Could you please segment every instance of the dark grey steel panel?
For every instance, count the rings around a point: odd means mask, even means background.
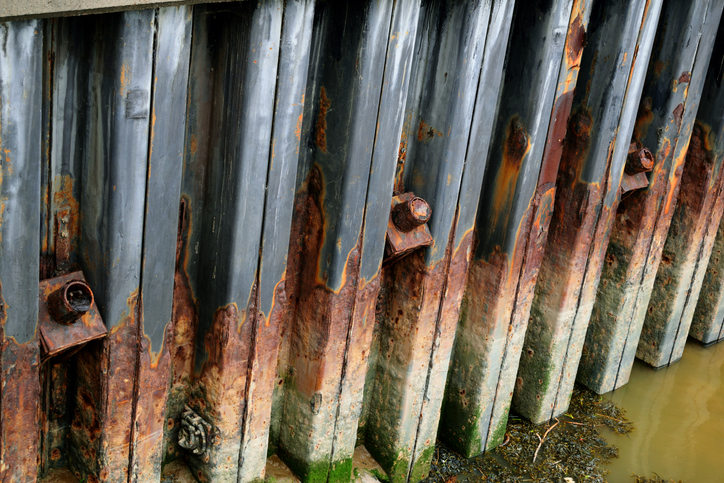
[[[285,273],[292,214],[292,210],[302,131],[302,118],[305,102],[305,84],[308,71],[311,30],[314,11],[314,0],[286,0],[279,66],[278,82],[275,103],[274,123],[267,184],[262,242],[262,256],[259,269],[260,289],[260,309],[268,318],[272,305],[276,286]]]
[[[429,268],[443,259],[457,209],[462,175],[483,54],[483,49],[492,5],[469,6],[466,2],[456,1],[430,2],[423,6],[414,68],[411,73],[413,80],[407,104],[409,120],[402,135],[407,148],[404,175],[405,191],[411,191],[428,202],[432,209],[432,216],[428,224],[435,243],[426,252],[426,264]]]
[[[164,342],[164,334],[167,324],[171,322],[178,225],[178,203],[181,187],[183,159],[191,29],[191,7],[171,7],[158,10],[155,55],[155,65],[151,111],[143,252],[142,292],[143,334],[149,338],[151,353],[158,352]]]
[[[34,338],[37,319],[39,269],[40,185],[42,126],[42,25],[38,20],[0,24],[0,268],[0,323],[4,323],[4,335],[19,344],[27,343]]]
[[[399,2],[394,9],[386,58],[379,113],[376,125],[375,137],[366,202],[364,231],[360,267],[360,277],[363,282],[369,282],[379,274],[385,244],[395,172],[406,105],[406,95],[410,81],[414,43],[416,34],[420,7],[418,2]]]
[[[273,12],[282,9],[280,1],[267,1],[255,9],[246,4],[233,7],[237,11],[198,12],[203,17],[208,17],[208,33],[211,46],[219,49],[214,55],[216,73],[214,89],[213,133],[212,137],[202,229],[199,291],[200,307],[196,365],[198,370],[205,360],[204,335],[209,329],[216,309],[235,302],[242,311],[248,306],[257,275],[274,106],[277,64],[268,62],[258,66],[254,59],[266,54],[263,49],[273,42],[278,46],[281,15]]]
[[[475,108],[466,155],[466,162],[462,178],[459,199],[459,213],[455,231],[455,248],[459,247],[466,234],[473,228],[478,210],[484,175],[488,164],[489,149],[492,142],[491,136],[498,114],[498,105],[502,94],[501,87],[508,46],[515,0],[503,0],[494,2],[486,39],[484,56],[478,86]]]
[[[106,325],[111,328],[120,323],[129,310],[128,299],[139,292],[145,199],[153,44],[153,25],[154,11],[125,12],[122,17],[106,16],[100,18],[96,29],[89,98],[89,135],[84,153],[81,200],[81,241],[84,270]],[[117,42],[106,42],[113,37]]]

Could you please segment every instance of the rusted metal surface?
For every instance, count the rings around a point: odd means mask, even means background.
[[[415,39],[417,5],[388,2],[361,2],[357,4],[320,5],[316,11],[307,94],[311,119],[302,136],[312,141],[303,152],[297,182],[302,181],[297,197],[287,273],[296,277],[287,284],[293,316],[289,321],[289,349],[281,370],[287,374],[279,439],[280,456],[305,481],[350,480],[351,460],[355,444],[373,325],[373,305],[377,295],[378,276],[390,203],[394,163],[400,133],[408,73],[404,63]],[[383,101],[396,108],[378,117]],[[377,215],[382,208],[387,214],[382,220]],[[386,58],[387,67],[374,60]],[[348,47],[339,51],[339,43]]]
[[[400,138],[405,118],[407,95],[411,80],[410,74],[419,24],[420,4],[416,2],[395,2],[393,7],[380,95],[380,108],[378,113],[365,207],[364,229],[362,234],[358,288],[347,339],[344,370],[339,387],[340,391],[332,457],[335,471],[330,473],[330,480],[348,478],[349,464],[358,441],[365,433],[365,428],[359,426],[362,422],[363,397],[368,393],[374,371],[368,374],[368,361],[371,354],[381,276],[381,267],[385,245],[385,235],[389,220],[389,213]]]
[[[624,195],[617,209],[589,330],[578,379],[599,393],[607,392],[627,382],[641,331],[664,241],[674,209],[686,150],[721,10],[720,2],[696,2],[684,5],[665,3],[660,24],[668,26],[658,31],[632,139],[651,149],[655,159],[654,170],[649,174],[650,186]],[[691,82],[679,85],[678,79]],[[638,347],[651,346],[650,341]],[[642,333],[642,341],[648,337]]]
[[[441,430],[444,440],[462,453],[471,456],[498,445],[502,440],[513,388],[522,339],[525,333],[533,288],[545,244],[547,228],[555,192],[555,179],[581,56],[585,41],[591,2],[538,2],[533,10],[520,4],[513,31],[504,87],[489,155],[489,173],[485,179],[475,231],[477,246],[471,265],[449,380]],[[553,112],[543,123],[537,119],[540,112]]]
[[[87,285],[81,272],[75,272],[68,275],[46,280],[40,283],[40,298],[38,312],[38,325],[42,355],[45,358],[56,355],[73,347],[84,344],[92,340],[102,338],[107,334],[107,330],[93,300],[92,293]],[[67,302],[68,296],[68,290],[77,290],[78,285],[88,291],[89,297],[80,304],[71,305]],[[62,312],[61,321],[53,315],[53,304],[58,305],[66,305],[70,312],[66,311]]]
[[[724,28],[720,25],[708,70],[692,133],[687,150],[680,190],[661,258],[652,293],[652,301],[648,307],[646,323],[650,320],[662,325],[676,327],[677,333],[676,340],[690,335],[705,343],[716,342],[717,337],[703,336],[719,330],[717,324],[713,321],[714,329],[710,328],[712,318],[701,315],[695,319],[694,314],[724,206],[722,166],[722,136],[724,132],[722,113],[724,106],[724,90],[720,85],[721,74],[724,57]],[[705,296],[703,304],[708,303]]]
[[[679,128],[679,136],[676,143],[671,142],[672,152],[669,171],[661,174],[666,177],[662,195],[657,206],[657,219],[654,226],[645,268],[640,280],[640,287],[634,311],[633,322],[638,323],[644,320],[636,356],[655,367],[672,363],[681,357],[688,334],[688,325],[679,331],[679,324],[669,324],[649,316],[647,307],[660,301],[653,297],[653,287],[659,265],[661,261],[666,237],[675,209],[689,140],[692,133],[712,50],[724,3],[720,1],[712,1],[709,5],[701,30],[701,37],[694,62],[690,69],[681,69],[691,75],[686,91],[688,95],[684,103],[683,115],[678,115],[675,108],[673,121]],[[631,367],[625,357],[621,367]],[[685,77],[677,79],[684,81],[689,80]]]
[[[639,260],[671,259],[670,283],[656,283],[656,290],[686,292],[685,302],[673,296],[683,332],[702,281],[717,282],[702,273],[724,205],[717,142],[719,104],[713,96],[700,111],[683,174],[677,174],[694,120],[707,56],[724,0],[668,5],[655,60],[649,62],[662,0],[554,0],[482,2],[463,0],[332,2],[265,0],[3,24],[0,54],[0,170],[0,266],[2,331],[0,425],[0,479],[14,481],[64,469],[87,481],[160,481],[162,466],[187,464],[198,481],[249,483],[264,478],[266,454],[278,453],[305,483],[349,481],[355,445],[365,444],[395,482],[417,481],[427,474],[436,435],[468,456],[499,444],[515,388],[519,413],[542,421],[566,408],[601,270],[614,270],[604,255],[620,196],[626,205],[617,214],[651,221],[637,226]],[[59,286],[84,272],[98,305],[73,323]],[[611,321],[594,310],[588,357],[623,339],[610,333]],[[38,302],[38,274],[43,294],[54,292],[57,323]],[[649,85],[634,128],[647,65],[651,65]],[[650,218],[649,192],[663,200]],[[662,242],[672,212],[674,231],[664,248]],[[593,375],[584,362],[579,380]],[[649,266],[639,277],[652,285]],[[19,478],[18,464],[33,468]],[[676,210],[676,182],[683,186]],[[721,336],[721,322],[708,332]]]
[[[80,249],[80,219],[81,175],[83,167],[83,153],[89,138],[88,124],[90,112],[88,106],[91,60],[94,47],[93,37],[96,19],[56,19],[46,22],[44,41],[47,59],[45,96],[48,131],[45,145],[42,175],[48,181],[43,190],[43,215],[47,222],[41,228],[41,258],[43,262],[42,278],[63,274],[78,268]]]
[[[66,182],[53,186],[53,195],[75,185],[81,186],[77,204],[70,204],[71,218],[78,217],[81,234],[74,248],[89,284],[93,288],[96,304],[110,332],[105,340],[88,345],[76,355],[77,385],[75,392],[69,396],[75,409],[69,433],[69,466],[73,472],[88,480],[109,481],[125,481],[129,478],[137,362],[143,223],[149,132],[150,93],[152,70],[154,10],[101,17],[84,24],[84,35],[95,40],[91,45],[92,53],[88,58],[75,61],[88,63],[83,68],[77,67],[74,73],[88,72],[85,81],[74,77],[67,85],[67,89],[79,89],[75,96],[89,96],[89,102],[84,104],[86,125],[69,125],[64,135],[71,135],[76,128],[89,130],[82,147],[72,150],[74,139],[67,137],[56,147],[73,153],[60,163],[60,169],[69,169]],[[119,47],[102,41],[106,34],[127,40]],[[77,171],[62,167],[83,166]],[[71,196],[64,194],[57,197],[66,200]],[[61,151],[54,160],[64,158]]]
[[[724,304],[721,299],[724,295],[723,285],[720,276],[724,268],[722,268],[724,248],[724,231],[721,222],[712,244],[711,255],[702,282],[699,298],[695,309],[694,318],[690,331],[690,335],[705,344],[712,344],[720,341],[724,335]]]
[[[130,481],[158,481],[161,475],[162,447],[169,387],[172,310],[177,231],[177,205],[180,195],[185,127],[185,105],[189,73],[192,10],[188,7],[161,8],[155,13],[154,68],[149,118],[148,163],[146,176],[144,232],[141,278],[141,301],[134,395],[134,402],[131,440]]]
[[[58,287],[57,287],[47,295],[45,303],[48,313],[55,322],[65,325],[71,324],[83,316],[90,309],[93,302],[93,295],[89,286],[83,280],[70,280]]]
[[[630,145],[630,136],[656,27],[661,2],[636,1],[622,6],[612,1],[597,5],[592,12],[576,90],[558,172],[555,205],[549,228],[547,248],[541,264],[515,387],[513,406],[517,412],[537,423],[549,420],[567,409],[589,320],[619,189],[619,184]]]
[[[464,165],[475,104],[475,95],[482,71],[488,81],[492,65],[482,63],[501,59],[506,44],[511,5],[507,2],[485,5],[462,2],[431,2],[423,6],[411,73],[412,78],[401,144],[404,148],[404,164],[399,162],[395,190],[412,191],[430,204],[433,215],[428,223],[434,244],[423,251],[416,251],[386,268],[383,277],[383,297],[377,310],[379,327],[375,373],[367,405],[365,445],[394,481],[419,480],[427,474],[434,447],[446,375],[469,256],[470,236],[455,239],[457,218],[465,211],[466,221],[474,216],[477,195],[467,198],[461,194],[461,183],[474,191],[479,188],[485,166],[484,157],[473,157]],[[498,90],[493,87],[478,98],[489,107],[497,100]]]
[[[0,153],[0,384],[0,481],[34,481],[37,475],[39,444],[39,422],[37,418],[40,404],[39,355],[36,333],[40,238],[40,174],[42,127],[42,25],[37,21],[0,23],[0,141],[2,149]]]
[[[300,149],[302,123],[312,27],[315,5],[314,0],[286,1],[282,30],[270,158],[261,245],[261,263],[259,268],[258,315],[255,321],[248,387],[248,402],[245,415],[245,427],[242,443],[238,481],[242,483],[257,480],[264,476],[269,441],[273,391],[278,386],[276,374],[278,353],[280,349],[280,333],[288,305],[286,286],[288,251],[293,210],[295,179]]]
[[[408,232],[412,230],[416,227],[426,223],[430,219],[431,213],[429,205],[421,198],[415,197],[413,193],[400,195],[396,201],[393,199],[393,206],[391,210],[391,217],[395,226],[400,230],[404,232]]]
[[[271,1],[260,4],[237,4],[196,9],[193,35],[190,97],[200,103],[189,110],[190,123],[186,140],[185,176],[179,221],[181,230],[177,243],[177,265],[174,316],[175,338],[173,354],[175,375],[166,425],[177,418],[184,402],[215,428],[212,443],[203,457],[196,456],[167,441],[167,460],[180,456],[188,459],[193,472],[201,481],[237,481],[244,429],[255,320],[258,316],[258,272],[266,183],[270,160],[274,103],[283,11],[281,2]],[[189,355],[193,326],[197,323],[194,356]],[[204,185],[192,177],[201,173]]]

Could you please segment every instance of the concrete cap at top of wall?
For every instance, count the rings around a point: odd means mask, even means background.
[[[201,3],[213,3],[229,0],[25,0],[21,2],[9,0],[0,0],[0,21],[16,20],[43,17],[53,17],[101,13],[125,10],[153,8],[160,6],[187,5]]]

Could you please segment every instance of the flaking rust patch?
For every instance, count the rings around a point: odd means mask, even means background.
[[[99,452],[101,456],[100,481],[118,483],[125,482],[128,478],[134,393],[134,382],[136,378],[136,363],[138,355],[138,328],[139,296],[137,288],[127,300],[127,310],[119,323],[114,326],[104,343],[103,354],[103,366],[108,368],[106,375],[101,377],[101,386],[105,394],[101,393],[102,400],[105,404],[100,409],[101,413],[100,420],[103,435]],[[104,468],[108,474],[107,478],[102,477]]]
[[[0,478],[3,482],[24,481],[29,478],[35,479],[38,458],[39,410],[40,390],[38,366],[39,351],[37,343],[33,341],[20,345],[13,338],[6,338],[0,327],[0,335],[2,335],[2,371],[1,375],[2,391],[0,395],[0,407],[2,411],[2,440],[0,458]]]
[[[421,119],[418,126],[417,139],[421,142],[425,142],[430,140],[436,137],[442,137],[443,133],[437,130],[433,127],[427,124],[425,121]]]
[[[158,354],[152,353],[150,339],[142,334],[139,358],[139,370],[137,376],[137,391],[135,403],[135,416],[133,436],[133,445],[132,478],[136,481],[152,481],[158,478],[161,473],[161,468],[164,428],[166,417],[166,404],[169,392],[170,356],[168,348],[168,344],[172,337],[172,324],[168,323],[164,332],[164,339]]]
[[[331,101],[327,96],[325,87],[323,85],[320,89],[319,110],[317,114],[317,119],[315,133],[315,143],[325,154],[327,151],[327,140],[326,136],[327,122],[326,117],[331,106]]]

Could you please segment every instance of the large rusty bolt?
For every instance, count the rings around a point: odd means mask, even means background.
[[[630,175],[633,175],[640,172],[650,172],[653,168],[654,162],[654,158],[651,152],[640,144],[636,142],[632,142],[629,147],[628,155],[625,167],[625,172]]]
[[[68,325],[73,323],[85,314],[90,308],[93,303],[94,297],[91,289],[85,282],[78,280],[71,280],[50,294],[47,299],[47,308],[50,315],[55,321],[61,324]]]
[[[397,204],[392,211],[392,220],[395,226],[401,231],[408,232],[425,223],[430,219],[431,213],[431,207],[421,198],[415,196],[410,199]]]

